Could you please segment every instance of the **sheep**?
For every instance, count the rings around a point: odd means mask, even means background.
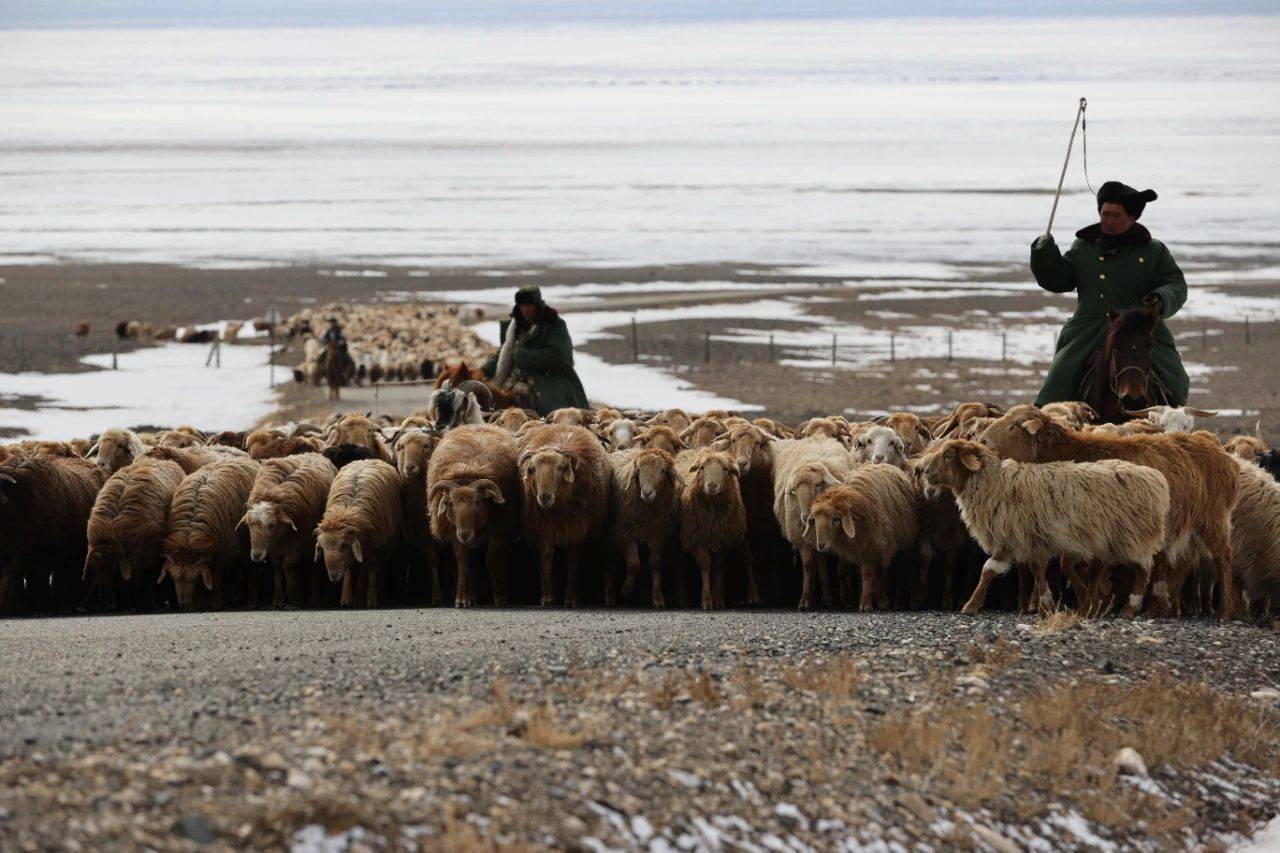
[[[241,457],[215,462],[185,476],[176,489],[171,503],[163,546],[164,559],[160,578],[166,573],[174,582],[179,606],[187,611],[196,605],[196,584],[201,582],[215,607],[230,604],[239,586],[239,578],[246,537],[241,535],[237,529],[259,465],[248,458]]]
[[[795,432],[788,426],[778,421],[763,417],[759,417],[752,420],[751,423],[766,433],[776,438],[791,438],[795,437]]]
[[[872,427],[864,431],[854,440],[852,450],[855,461],[862,463],[882,463],[901,468],[906,465],[908,456],[907,444],[897,431],[887,425]]]
[[[1268,473],[1275,479],[1280,480],[1280,450],[1268,450],[1256,455],[1253,460],[1260,468]]]
[[[127,429],[113,427],[104,430],[85,456],[95,462],[100,469],[108,476],[131,463],[145,453],[147,449],[138,434]]]
[[[803,579],[799,608],[806,610],[814,606],[814,578],[816,573],[824,604],[832,600],[825,563],[820,556],[815,568],[816,545],[809,522],[809,509],[813,500],[823,489],[839,483],[852,467],[852,459],[839,441],[824,435],[800,439],[775,441],[769,445],[772,462],[774,499],[773,510],[784,537],[800,554]]]
[[[651,578],[651,603],[654,608],[665,608],[665,600],[662,585],[662,556],[667,539],[677,531],[678,499],[685,482],[675,468],[675,459],[664,450],[653,448],[614,451],[609,457],[612,474],[609,521],[610,539],[616,554],[627,566],[622,588],[623,599],[632,598],[640,567],[639,545],[646,545]],[[605,606],[614,606],[614,591],[612,561],[610,561],[605,587]]]
[[[1256,456],[1266,452],[1268,448],[1261,432],[1261,420],[1255,423],[1255,428],[1253,436],[1243,435],[1232,436],[1223,443],[1225,449],[1231,454],[1249,461],[1255,460]]]
[[[917,508],[919,520],[919,533],[922,546],[922,562],[917,589],[917,601],[922,603],[927,594],[927,574],[933,553],[940,551],[944,554],[942,605],[944,610],[954,609],[954,585],[957,560],[961,550],[970,539],[953,494],[945,489],[929,485],[924,478],[920,464],[921,456],[911,461],[909,468],[918,496]]]
[[[624,450],[629,447],[636,434],[638,428],[635,421],[627,418],[620,417],[605,421],[601,421],[600,426],[601,436],[607,448],[612,452]]]
[[[325,448],[321,453],[334,464],[336,468],[341,469],[352,462],[377,458],[375,452],[364,446],[347,443]]]
[[[96,495],[105,480],[103,470],[86,460],[33,454],[29,456],[12,458],[0,465],[0,613],[15,613],[18,609],[24,583],[31,611],[46,609],[50,602],[59,609],[69,609],[77,603],[79,563],[86,547],[86,528]]]
[[[406,591],[409,588],[414,568],[425,563],[431,584],[431,604],[441,603],[440,570],[438,556],[431,537],[429,514],[427,504],[427,475],[430,460],[441,439],[440,433],[426,426],[414,426],[415,420],[407,417],[391,439],[392,453],[396,467],[402,478],[401,507],[404,543],[409,552],[409,563],[405,580]]]
[[[382,577],[386,562],[401,533],[402,520],[400,503],[401,479],[395,468],[379,458],[352,462],[339,470],[332,484],[323,517],[316,529],[316,559],[322,554],[330,582],[342,582],[341,605],[350,607],[360,601],[367,607],[377,606],[381,599]]]
[[[232,431],[228,430],[219,432],[209,437],[208,441],[206,442],[207,446],[221,446],[230,447],[241,450],[246,450],[246,443],[247,433],[242,431]]]
[[[371,419],[371,414],[349,413],[340,416],[331,424],[327,426],[321,435],[327,448],[337,447],[348,444],[366,447],[373,453],[373,457],[390,465],[391,459],[377,423]]]
[[[157,440],[157,446],[180,448],[185,448],[203,445],[207,443],[207,436],[202,432],[191,426],[185,425],[175,429],[163,431]]]
[[[526,423],[539,421],[537,413],[530,410],[510,407],[494,411],[490,416],[489,423],[513,433]]]
[[[1231,571],[1230,514],[1237,498],[1238,476],[1232,461],[1216,440],[1203,434],[1117,436],[1069,431],[1032,406],[1015,406],[984,432],[981,442],[997,451],[1001,456],[1023,462],[1123,460],[1155,469],[1165,475],[1172,500],[1165,528],[1168,538],[1158,558],[1154,592],[1167,606],[1177,589],[1170,589],[1169,583],[1178,583],[1191,559],[1203,553],[1213,562],[1222,595],[1220,617],[1229,618],[1235,602]],[[1135,589],[1135,595],[1142,595],[1146,589]],[[1170,573],[1170,565],[1180,570]]]
[[[652,448],[661,449],[675,457],[680,451],[689,449],[687,444],[679,437],[673,428],[664,425],[646,426],[632,439],[631,446],[638,448]]]
[[[1152,422],[1158,424],[1165,433],[1189,433],[1194,430],[1196,418],[1216,417],[1217,412],[1202,410],[1191,406],[1177,407],[1163,406],[1149,406],[1139,410],[1131,410],[1125,409],[1125,413],[1131,416],[1140,418],[1144,416]]]
[[[809,517],[816,547],[821,553],[835,552],[844,560],[857,566],[861,574],[860,611],[867,612],[873,609],[873,600],[887,601],[885,574],[894,556],[916,543],[918,532],[915,491],[910,477],[900,468],[892,465],[873,463],[855,467],[837,484],[818,495],[811,504]]]
[[[680,439],[691,449],[697,449],[709,447],[716,438],[725,433],[726,427],[720,420],[707,416],[702,416],[692,421],[679,435]]]
[[[320,454],[325,448],[323,443],[318,437],[308,436],[295,436],[291,437],[274,437],[270,441],[256,444],[250,453],[250,457],[257,460],[265,460],[305,454]]]
[[[980,417],[999,417],[1005,413],[1001,408],[991,403],[985,402],[966,402],[956,405],[951,414],[936,424],[933,430],[934,437],[943,438],[951,435],[962,428],[969,419]]]
[[[990,582],[1016,563],[1029,566],[1035,578],[1036,598],[1042,613],[1053,609],[1053,597],[1045,579],[1045,566],[1051,557],[1062,555],[1075,562],[1096,561],[1104,565],[1134,565],[1139,574],[1125,610],[1130,617],[1138,612],[1155,559],[1166,545],[1166,519],[1170,510],[1170,488],[1164,475],[1157,470],[1114,459],[1089,462],[1006,463],[987,445],[965,440],[950,440],[933,451],[922,463],[926,481],[953,491],[969,530],[989,556],[976,588],[961,612],[972,615],[980,611]]]
[[[1086,403],[1077,401],[1065,401],[1046,404],[1041,409],[1045,415],[1055,419],[1069,428],[1078,430],[1087,424],[1095,423],[1099,420],[1099,416],[1093,408]]]
[[[591,427],[597,424],[597,420],[593,410],[568,407],[558,409],[548,413],[542,420],[548,424]]]
[[[596,437],[583,427],[544,425],[528,431],[520,441],[518,462],[523,488],[521,511],[522,530],[525,537],[540,553],[541,604],[546,607],[554,603],[554,559],[556,547],[565,549],[567,560],[565,607],[574,607],[577,603],[576,577],[580,549],[586,542],[600,539],[608,507],[608,498],[611,481],[607,456]]]
[[[773,461],[770,446],[777,439],[754,423],[745,423],[733,427],[713,443],[713,449],[730,452],[739,468],[741,492],[747,515],[749,546],[752,552],[753,566],[764,566],[769,580],[772,593],[776,595],[781,586],[776,567],[782,558],[778,547],[783,541],[782,531],[773,510],[774,498]],[[749,600],[749,604],[759,604],[761,600]]]
[[[884,418],[879,424],[892,430],[899,436],[903,443],[905,456],[916,456],[922,453],[926,447],[934,438],[919,416],[909,412],[893,412]]]
[[[705,610],[725,607],[723,558],[727,552],[737,552],[747,574],[750,601],[759,601],[759,595],[750,553],[746,546],[746,511],[741,496],[738,467],[730,454],[707,448],[683,452],[676,460],[676,470],[685,482],[680,491],[679,510],[680,540],[682,549],[696,560],[701,576],[701,607]]]
[[[850,433],[848,424],[844,420],[833,417],[819,417],[805,421],[797,426],[796,431],[797,438],[824,437],[836,440],[847,447],[850,441]]]
[[[506,546],[518,536],[520,528],[520,476],[517,461],[519,450],[515,437],[501,427],[482,425],[458,427],[444,434],[431,458],[427,473],[427,505],[431,533],[438,542],[452,546],[457,572],[454,603],[456,607],[471,607],[475,602],[470,576],[470,553],[483,546],[495,606],[505,606],[507,600],[504,559]]]
[[[161,446],[149,448],[140,459],[163,459],[175,462],[188,474],[210,464],[235,458],[248,459],[248,454],[237,449],[218,445],[211,446],[180,448]]]
[[[280,458],[271,458],[262,462],[255,476],[241,523],[248,527],[250,543],[249,558],[253,563],[270,565],[273,572],[272,607],[280,609],[289,601],[298,604],[301,600],[301,575],[303,567],[317,569],[310,573],[310,600],[313,607],[320,604],[322,582],[314,556],[313,531],[324,513],[330,488],[337,473],[335,466],[319,453],[306,453]],[[257,580],[250,580],[251,606],[258,604]]]
[[[1280,613],[1280,484],[1265,471],[1243,460],[1236,460],[1240,471],[1239,500],[1233,513],[1231,534],[1233,559],[1232,568],[1246,611],[1260,615]]]
[[[449,380],[445,380],[430,396],[427,407],[431,420],[437,428],[445,431],[464,425],[478,425],[484,423],[483,409],[491,407],[493,396],[488,385],[477,380],[466,380],[453,389]]]
[[[678,408],[670,408],[654,416],[645,422],[645,426],[652,427],[659,426],[668,428],[678,433],[687,428],[693,420],[687,412]],[[675,451],[668,450],[669,454]]]
[[[172,461],[143,459],[112,474],[97,495],[87,525],[87,548],[82,577],[91,584],[90,594],[95,593],[106,610],[116,610],[118,588],[122,582],[128,592],[128,601],[135,610],[151,610],[163,555],[162,550],[173,495],[185,475],[181,468]]]

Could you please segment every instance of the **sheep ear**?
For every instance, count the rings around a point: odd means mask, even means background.
[[[213,591],[213,580],[211,570],[207,564],[201,567],[201,578],[207,591]]]
[[[321,561],[322,556],[322,548],[319,542],[317,540],[315,547],[313,555],[313,562]]]
[[[282,515],[282,521],[289,524],[290,527],[296,532],[299,530],[293,520],[287,515]]]
[[[825,471],[822,482],[826,485],[830,486],[839,485],[841,481],[828,469]]]
[[[351,549],[353,554],[358,562],[362,563],[364,562],[362,548],[361,544],[358,538],[351,540]]]
[[[981,462],[975,453],[970,451],[962,454],[960,458],[962,463],[969,471],[974,472],[978,471],[982,467]]]
[[[1031,435],[1037,434],[1043,426],[1043,421],[1038,418],[1031,418],[1021,423],[1022,428]]]
[[[855,527],[852,515],[848,514],[843,516],[841,522],[842,529],[846,537],[850,539],[855,538]]]

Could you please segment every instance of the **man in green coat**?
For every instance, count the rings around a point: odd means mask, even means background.
[[[511,319],[500,322],[500,348],[481,368],[497,387],[519,390],[528,389],[538,413],[544,416],[554,410],[567,407],[586,408],[588,403],[584,388],[574,369],[572,342],[565,322],[556,311],[542,300],[540,288],[526,285],[517,291]]]
[[[1187,286],[1183,274],[1164,243],[1154,239],[1146,227],[1136,223],[1147,203],[1158,198],[1153,189],[1140,192],[1115,180],[1101,185],[1097,197],[1100,221],[1077,232],[1073,245],[1063,255],[1049,233],[1033,241],[1030,258],[1031,270],[1040,288],[1056,293],[1077,292],[1077,308],[1060,333],[1052,364],[1034,404],[1038,406],[1057,401],[1076,400],[1092,354],[1104,343],[1108,326],[1108,311],[1156,305],[1162,318],[1156,326],[1151,366],[1168,391],[1171,405],[1185,405],[1190,383],[1165,320],[1175,314],[1187,299]]]

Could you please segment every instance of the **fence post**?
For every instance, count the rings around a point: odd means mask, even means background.
[[[221,338],[215,340],[216,368],[220,370],[221,364]]]
[[[118,370],[119,341],[117,337],[113,345],[112,360],[112,370]]]
[[[1245,339],[1247,345],[1251,343],[1251,338],[1250,321],[1248,316],[1244,317],[1245,335]]]
[[[769,363],[775,363],[774,339],[774,335],[771,333],[768,340],[768,359]]]
[[[1207,349],[1207,321],[1202,321],[1202,349]]]
[[[1001,359],[1002,363],[1007,361],[1007,333],[1002,331],[1002,354]]]
[[[896,363],[896,335],[892,331],[890,334],[890,360],[891,364]]]
[[[711,339],[709,327],[705,327],[704,330],[704,363],[709,364],[711,359]]]
[[[269,331],[269,388],[274,389],[275,385],[274,376],[274,366],[275,347],[274,324]]]
[[[953,331],[948,328],[947,337],[947,360],[949,364],[953,361]]]
[[[639,360],[638,333],[636,319],[634,315],[631,318],[631,333],[633,349],[633,361],[638,362]]]
[[[834,368],[837,363],[837,337],[834,333],[832,337],[831,354],[831,363]]]

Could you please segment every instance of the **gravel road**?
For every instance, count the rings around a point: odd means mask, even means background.
[[[486,847],[489,843],[578,848],[797,849],[875,844],[1002,849],[1047,843],[1058,849],[1092,849],[1114,843],[1148,849],[1230,844],[1275,815],[1280,798],[1279,709],[1280,632],[1241,624],[1064,619],[1062,625],[1002,613],[973,618],[933,613],[660,612],[406,609],[377,611],[249,612],[0,622],[0,719],[0,819],[11,846],[234,847],[297,844],[300,849]],[[1144,756],[1142,774],[1113,764],[1123,745]]]

